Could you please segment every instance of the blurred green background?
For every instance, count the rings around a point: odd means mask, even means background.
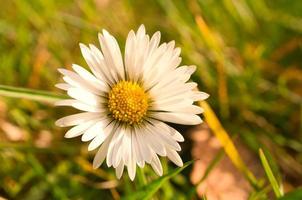
[[[49,0],[0,0],[0,84],[50,91],[60,93],[53,85],[61,80],[56,68],[62,67],[69,68],[73,62],[86,67],[78,46],[79,42],[98,44],[97,33],[104,28],[116,37],[122,49],[127,35],[130,29],[137,29],[140,24],[144,24],[149,35],[160,29],[164,43],[173,39],[182,50],[183,64],[195,64],[198,68],[192,79],[199,83],[199,88],[211,95],[208,102],[231,137],[246,146],[255,157],[255,162],[261,165],[258,156],[258,148],[264,148],[274,174],[284,187],[285,192],[290,191],[302,186],[302,0],[294,0],[146,0],[142,1],[122,0],[53,1]],[[63,138],[64,130],[54,127],[54,121],[64,114],[75,112],[70,109],[55,108],[50,105],[17,98],[0,97],[0,197],[11,199],[117,199],[134,192],[139,188],[124,175],[121,181],[117,181],[113,170],[103,166],[97,170],[91,169],[91,161],[94,155],[87,152],[87,144],[80,143],[79,138],[68,140]],[[198,198],[194,192],[195,187],[190,181],[189,174],[193,167],[189,166],[185,171],[175,176],[161,187],[153,199],[185,199]],[[249,191],[249,199],[272,199],[272,188],[265,175],[258,178],[262,185]],[[192,140],[187,140],[182,144],[183,150],[181,155],[185,162],[192,159],[190,152]],[[164,173],[176,167],[163,159]],[[150,180],[158,177],[147,167],[145,170]],[[177,127],[186,135],[184,127]]]

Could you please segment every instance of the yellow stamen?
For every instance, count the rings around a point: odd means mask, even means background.
[[[137,123],[141,122],[142,118],[146,115],[148,107],[148,97],[143,88],[139,84],[128,81],[121,81],[112,87],[111,91],[109,92],[109,96],[108,107],[114,119],[131,124]]]

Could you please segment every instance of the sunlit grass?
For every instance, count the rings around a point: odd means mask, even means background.
[[[243,161],[233,138],[247,146],[252,154],[258,156],[258,148],[262,148],[271,155],[265,154],[273,175],[284,187],[285,193],[297,189],[302,183],[302,71],[301,67],[302,59],[302,4],[300,0],[287,1],[279,0],[239,0],[235,1],[227,0],[220,1],[204,0],[175,1],[169,0],[143,1],[122,1],[100,0],[79,1],[21,0],[6,1],[2,0],[0,16],[0,85],[0,96],[11,96],[0,98],[0,184],[0,196],[10,199],[117,199],[130,196],[137,191],[145,192],[140,183],[133,183],[126,177],[117,183],[113,170],[103,167],[94,171],[90,165],[93,155],[88,153],[85,144],[80,145],[76,139],[68,141],[63,138],[64,132],[54,127],[54,122],[62,113],[52,106],[42,102],[52,102],[58,98],[65,98],[53,85],[61,79],[56,69],[60,67],[70,68],[73,62],[86,66],[80,54],[78,42],[98,44],[97,33],[104,28],[116,36],[122,45],[129,29],[135,29],[143,22],[150,34],[160,29],[163,41],[175,40],[177,45],[182,48],[183,64],[195,64],[198,68],[192,79],[199,83],[200,89],[211,95],[205,107],[205,120],[238,170],[242,172],[253,188],[249,193],[250,199],[264,199],[272,196],[275,187],[265,175],[258,177],[250,171],[251,166]],[[162,182],[155,194],[154,199],[186,199],[189,194],[196,199],[196,187],[190,183],[189,174],[192,169],[191,164],[182,172]],[[4,127],[4,122],[19,127],[11,134],[22,134],[22,139],[12,141]],[[191,160],[190,140],[185,140],[182,156],[185,161]],[[153,183],[158,178],[149,168],[144,168],[148,183]],[[176,167],[167,162],[164,168],[164,174],[173,173]],[[51,138],[49,142],[41,146],[36,142],[47,135]],[[260,159],[255,159],[256,164],[261,165]],[[33,89],[18,89],[10,86]],[[46,91],[41,93],[35,90]]]

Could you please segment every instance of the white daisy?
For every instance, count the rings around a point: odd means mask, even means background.
[[[182,149],[178,143],[184,141],[183,136],[175,129],[163,122],[167,122],[188,125],[194,125],[203,122],[197,114],[204,112],[201,108],[192,104],[195,101],[207,99],[208,94],[196,90],[197,83],[187,82],[196,68],[195,66],[182,66],[178,67],[181,61],[180,48],[175,48],[175,41],[159,45],[160,39],[160,32],[156,32],[151,38],[145,32],[145,28],[142,24],[137,32],[130,31],[126,41],[124,60],[116,39],[105,30],[99,36],[101,51],[92,44],[88,46],[80,44],[81,51],[92,73],[77,65],[72,65],[73,71],[59,69],[66,83],[60,83],[56,85],[59,89],[66,90],[71,99],[58,101],[55,105],[64,106],[71,106],[83,112],[56,120],[56,125],[62,127],[74,126],[65,134],[66,139],[82,135],[82,142],[90,141],[88,151],[98,148],[92,166],[97,169],[105,159],[108,167],[113,166],[116,170],[116,176],[120,178],[126,165],[131,181],[136,176],[136,165],[143,168],[146,163],[150,164],[156,173],[161,176],[163,171],[158,155],[167,157],[178,166],[182,166],[183,162],[177,152]]]

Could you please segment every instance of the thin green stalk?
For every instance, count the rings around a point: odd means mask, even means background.
[[[138,182],[140,187],[142,187],[146,185],[147,185],[147,180],[145,175],[144,170],[143,168],[138,167]]]
[[[66,99],[66,96],[64,95],[56,94],[51,92],[38,90],[10,86],[0,85],[0,96],[3,96],[17,98],[22,98],[37,101],[47,103],[53,103],[58,100],[65,99]]]
[[[5,149],[10,149],[10,148],[24,152],[28,152],[44,154],[59,154],[68,155],[72,155],[76,153],[76,150],[65,145],[56,144],[55,147],[51,148],[41,148],[34,146],[30,144],[22,144],[7,142],[0,142],[0,150]]]
[[[279,184],[272,171],[268,161],[265,155],[262,150],[263,149],[259,149],[259,154],[261,162],[264,168],[266,174],[270,183],[277,198],[281,198],[279,197],[283,196],[283,192]]]

